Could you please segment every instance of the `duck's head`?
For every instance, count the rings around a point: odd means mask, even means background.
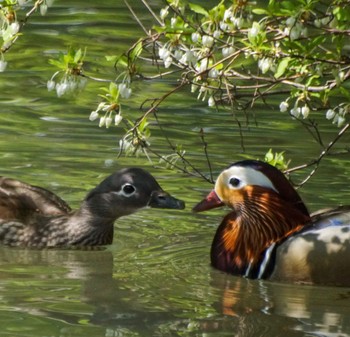
[[[283,173],[273,166],[265,162],[254,160],[243,160],[233,164],[221,172],[216,181],[214,189],[208,194],[206,198],[196,205],[193,209],[196,213],[225,205],[235,209],[241,205],[256,193],[263,195],[264,191],[268,194],[273,194],[277,193],[279,198],[290,203],[305,215],[309,214],[302,200]]]
[[[168,193],[163,190],[153,176],[146,171],[140,168],[126,168],[112,174],[103,181],[87,195],[85,202],[94,213],[109,219],[114,219],[131,214],[140,209],[148,207],[155,208],[184,209],[185,205],[184,202],[173,197]]]
[[[308,222],[310,218],[307,209],[299,196],[282,172],[267,163],[253,160],[244,160],[231,165],[220,174],[216,181],[214,189],[199,203],[193,209],[196,213],[225,205],[233,209],[224,217],[214,237],[211,252],[211,261],[213,266],[221,270],[240,275],[251,275],[257,272],[257,267],[262,259],[265,251],[269,246],[282,240],[292,233],[298,230]]]

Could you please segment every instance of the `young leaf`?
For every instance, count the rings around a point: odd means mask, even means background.
[[[141,38],[133,47],[130,52],[129,55],[132,62],[134,62],[139,56],[142,52],[143,48],[143,44]]]
[[[191,3],[189,3],[189,6],[192,11],[198,14],[205,15],[203,16],[208,16],[209,14],[204,8],[199,5]]]
[[[255,14],[260,15],[268,15],[269,13],[266,9],[258,8],[254,9],[251,11]]]
[[[291,58],[287,57],[283,59],[282,60],[279,64],[276,71],[275,75],[274,75],[276,79],[277,79],[282,76],[285,72],[288,66],[290,59]]]
[[[111,62],[115,62],[118,58],[120,56],[112,55],[108,56],[110,55],[106,55],[105,57],[107,61]]]
[[[77,63],[81,60],[82,56],[82,50],[80,49],[76,51],[74,56],[73,61],[75,63]]]

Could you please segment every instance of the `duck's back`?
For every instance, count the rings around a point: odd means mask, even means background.
[[[303,283],[345,286],[350,286],[350,207],[346,206],[319,212],[312,214],[312,223],[299,232],[292,236],[277,247],[275,253],[275,266],[271,275],[270,279],[274,280]]]
[[[30,221],[30,218],[39,214],[42,215],[56,215],[67,214],[71,210],[67,203],[53,193],[43,188],[30,185],[20,181],[4,177],[0,177],[0,220],[11,220],[16,219],[22,221]]]

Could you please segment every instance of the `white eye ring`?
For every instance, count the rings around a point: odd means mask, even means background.
[[[136,188],[131,184],[129,183],[127,183],[123,185],[122,186],[120,193],[122,195],[126,197],[130,197],[131,196],[136,192]]]

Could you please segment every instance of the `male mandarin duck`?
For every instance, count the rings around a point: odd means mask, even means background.
[[[74,211],[60,198],[48,190],[8,178],[0,178],[0,243],[11,246],[39,247],[82,246],[90,246],[112,244],[114,223],[117,218],[131,214],[145,207],[179,209],[184,209],[184,202],[173,197],[164,191],[152,175],[140,168],[126,168],[114,173],[101,182],[98,186],[88,193],[78,210]]]
[[[232,164],[220,174],[216,181],[214,190],[209,193],[207,197],[193,208],[196,213],[224,205],[228,206],[233,210],[224,217],[214,237],[211,250],[211,262],[213,267],[226,272],[251,278],[265,279],[298,283],[350,286],[350,206],[345,206],[318,212],[310,215],[302,200],[283,173],[276,168],[264,162],[253,160],[244,160]]]

